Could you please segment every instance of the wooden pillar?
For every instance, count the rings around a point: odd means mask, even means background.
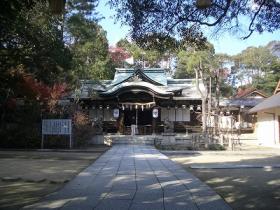
[[[152,130],[154,136],[156,134],[155,130],[156,132],[156,118],[153,118],[152,123]]]

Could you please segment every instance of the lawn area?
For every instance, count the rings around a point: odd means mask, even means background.
[[[93,162],[102,154],[109,149],[109,147],[103,146],[98,146],[81,151],[77,150],[69,151],[5,151],[0,151],[0,165],[1,169],[0,174],[0,209],[10,210],[11,209],[18,209],[26,205],[29,205],[37,201],[43,197],[61,188],[77,174]]]
[[[275,210],[280,208],[280,149],[272,149],[264,148],[252,151],[228,151],[212,152],[208,151],[186,152],[163,152],[173,160],[183,165],[186,170],[192,173],[211,187],[229,203],[233,209],[239,210],[248,209],[271,209]],[[261,168],[261,166],[279,166],[277,167],[267,167]],[[251,168],[246,167],[245,165],[256,166]],[[236,167],[234,169],[229,167]]]

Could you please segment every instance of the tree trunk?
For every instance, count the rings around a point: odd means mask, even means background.
[[[199,92],[201,96],[202,100],[202,131],[204,135],[206,132],[206,98],[207,98],[205,93],[204,95],[199,86],[199,71],[198,69],[197,69],[195,69],[196,79],[196,88]],[[203,73],[201,72],[200,72],[201,75]]]
[[[218,75],[216,75],[216,86],[215,90],[216,94],[216,100],[215,107],[218,111],[219,109],[219,105],[220,99],[219,101],[220,97],[220,69],[218,72]]]
[[[214,125],[214,129],[213,131],[214,135],[218,135],[217,134],[219,130],[218,126],[219,126],[218,120],[219,122],[220,106],[220,105],[221,87],[220,89],[221,85],[221,81],[220,77],[221,73],[221,69],[219,69],[215,77],[216,82],[215,87],[216,85],[215,92],[216,92],[215,95],[215,108]]]
[[[206,99],[204,98],[202,98],[202,131],[204,135],[206,132],[206,121],[207,119],[206,116],[207,118],[206,113]]]

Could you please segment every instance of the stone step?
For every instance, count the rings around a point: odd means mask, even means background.
[[[154,141],[136,141],[122,140],[114,140],[113,139],[112,144],[140,144],[149,145],[153,145],[154,143]]]
[[[136,144],[149,145],[153,145],[154,143],[154,139],[153,137],[145,136],[110,136],[111,140],[112,140],[112,144]]]

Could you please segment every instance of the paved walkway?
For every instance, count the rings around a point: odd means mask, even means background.
[[[78,175],[61,190],[48,196],[42,201],[31,206],[26,207],[23,209],[39,209],[82,210],[175,210],[187,209],[192,210],[198,209],[212,210],[226,210],[231,209],[220,196],[215,193],[212,189],[191,174],[187,172],[153,147],[149,146],[128,145],[115,146],[104,154],[96,161]]]

